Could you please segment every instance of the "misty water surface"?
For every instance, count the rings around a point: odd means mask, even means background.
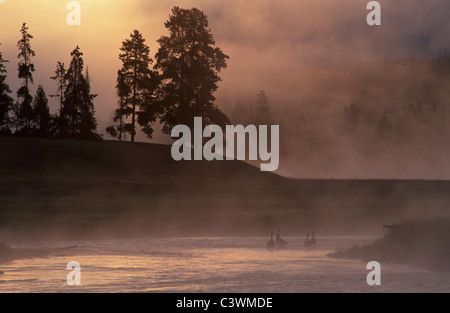
[[[289,242],[285,249],[270,251],[264,249],[268,238],[225,238],[181,238],[159,239],[115,240],[80,243],[79,247],[64,254],[43,258],[17,260],[0,266],[6,274],[0,276],[0,292],[226,292],[265,292],[269,293],[286,292],[450,292],[450,272],[434,272],[405,265],[391,264],[382,264],[381,286],[369,287],[366,282],[366,263],[356,260],[331,259],[326,255],[335,249],[348,247],[355,244],[365,244],[373,241],[372,237],[330,237],[320,238],[316,247],[307,249],[303,244],[305,238],[297,237],[284,238]],[[81,264],[81,286],[67,286],[66,277],[69,272],[66,268],[67,262],[75,260]]]

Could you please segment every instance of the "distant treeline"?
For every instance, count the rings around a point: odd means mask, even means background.
[[[341,135],[348,138],[372,135],[384,141],[394,137],[404,137],[418,132],[423,134],[429,131],[440,131],[448,126],[450,115],[450,54],[441,52],[437,56],[379,60],[366,63],[329,66],[323,68],[311,69],[306,73],[300,75],[298,81],[306,80],[308,84],[302,91],[288,95],[281,94],[274,88],[269,91],[271,100],[264,91],[260,91],[254,99],[241,99],[234,103],[229,103],[231,120],[235,123],[250,124],[273,123],[281,125],[285,134],[298,140],[304,133],[315,140],[315,144],[321,143],[318,137]],[[271,80],[278,80],[277,76]]]
[[[377,97],[389,100],[393,98],[391,92],[382,85],[382,79],[372,84],[365,84],[364,88],[359,87],[372,75],[379,75],[380,68],[387,69],[393,68],[393,72],[398,72],[398,68],[408,68],[411,75],[408,80],[400,79],[397,74],[392,80],[397,79],[395,88],[404,93],[401,110],[405,114],[414,115],[424,121],[426,113],[437,113],[437,102],[446,96],[441,94],[438,100],[436,93],[446,88],[444,84],[450,85],[450,52],[441,52],[434,56],[420,56],[401,59],[387,59],[375,61],[367,64],[355,64],[328,66],[324,68],[328,76],[327,78],[308,77],[313,84],[317,82],[322,83],[332,82],[335,89],[339,88],[341,92],[350,94],[349,99],[353,96],[357,98],[362,90],[366,91],[375,88],[379,88]],[[249,124],[265,124],[273,122],[279,124],[294,124],[285,126],[291,131],[295,131],[291,128],[297,128],[302,124],[308,124],[308,108],[293,114],[290,110],[301,107],[302,96],[296,98],[295,94],[290,95],[291,102],[287,103],[291,108],[286,109],[286,101],[275,98],[270,101],[265,91],[261,90],[254,99],[241,99],[233,103],[229,103],[231,120],[236,123]],[[364,112],[366,104],[353,102],[341,106],[341,115],[336,116],[336,121],[341,121],[344,129],[351,129],[359,123],[366,112]],[[388,112],[384,112],[373,120],[375,128],[381,132],[389,130],[391,121]],[[325,96],[337,93],[331,88],[315,86],[314,92],[318,99],[321,94]],[[339,82],[343,75],[350,82],[346,85]],[[372,102],[378,99],[370,99],[367,96],[366,103]],[[428,76],[418,76],[420,70]],[[397,107],[397,103],[392,103],[390,109]],[[332,105],[334,98],[325,102]],[[436,81],[441,81],[443,85],[438,85]],[[388,70],[385,74],[389,76],[391,74]],[[349,86],[355,89],[349,91]]]
[[[135,140],[137,123],[148,137],[152,138],[154,124],[158,119],[163,125],[163,132],[168,134],[175,125],[182,124],[193,126],[194,116],[202,116],[205,124],[217,124],[224,127],[230,120],[217,106],[213,94],[218,88],[219,72],[227,66],[226,62],[229,57],[218,48],[209,29],[207,16],[199,9],[182,9],[174,7],[165,25],[170,34],[159,38],[160,47],[155,56],[155,65],[150,55],[150,49],[139,31],[135,30],[130,34],[130,38],[123,41],[119,57],[123,64],[117,73],[117,86],[118,106],[114,113],[113,124],[106,129],[109,134],[122,140],[126,134],[131,134],[131,141]],[[14,99],[10,96],[11,90],[6,81],[7,74],[4,63],[9,62],[0,55],[0,135],[35,136],[42,137],[88,139],[102,139],[97,132],[97,123],[95,117],[94,100],[97,95],[91,93],[89,74],[84,68],[83,54],[78,46],[71,53],[72,60],[68,69],[63,62],[57,62],[55,76],[51,77],[57,85],[57,92],[49,96],[59,98],[60,106],[57,114],[51,115],[49,110],[48,98],[41,84],[33,97],[30,93],[30,84],[34,84],[33,75],[35,67],[31,59],[36,55],[31,46],[32,35],[28,31],[27,24],[23,23],[20,39],[17,44],[19,51],[18,76],[23,82]]]
[[[408,68],[397,81],[390,81],[384,85],[380,84],[380,102],[388,105],[379,104],[381,109],[376,116],[369,104],[371,100],[352,103],[344,107],[342,118],[342,126],[349,135],[362,132],[364,128],[371,129],[379,138],[388,139],[399,139],[414,135],[418,133],[436,136],[437,132],[443,135],[448,127],[448,120],[450,116],[450,95],[448,91],[450,84],[450,55],[446,53],[440,53],[434,57],[420,57],[401,60],[385,60],[381,66],[387,68],[392,67],[392,72],[400,71],[395,68],[399,67]],[[367,89],[374,88],[368,85]]]

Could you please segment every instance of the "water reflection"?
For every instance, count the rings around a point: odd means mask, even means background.
[[[374,238],[360,237],[330,237],[320,238],[317,245],[313,248],[304,247],[304,238],[286,237],[288,244],[284,249],[270,251],[266,249],[267,238],[189,238],[117,240],[81,243],[78,249],[69,251],[67,255],[57,255],[46,258],[23,259],[0,265],[0,269],[6,273],[0,277],[0,292],[176,292],[372,292],[450,292],[450,273],[437,273],[404,265],[390,264],[382,264],[382,285],[375,289],[366,285],[366,263],[354,260],[331,259],[326,255],[333,250],[371,242]],[[67,263],[74,260],[81,264],[81,286],[67,286],[66,277],[69,272],[66,268]]]

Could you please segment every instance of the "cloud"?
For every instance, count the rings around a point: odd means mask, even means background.
[[[255,53],[247,58],[257,61],[259,55],[273,54],[273,61],[307,65],[351,62],[367,59],[408,56],[415,53],[433,54],[449,48],[449,43],[445,41],[450,25],[447,13],[450,11],[450,2],[443,0],[439,0],[428,3],[413,0],[389,1],[381,1],[382,11],[382,25],[370,27],[366,23],[366,1],[342,0],[338,1],[320,0],[287,1],[259,0],[246,0],[244,1],[231,1],[228,5],[220,7],[207,2],[205,9],[211,17],[214,33],[218,41],[225,45],[244,48],[252,48]],[[268,61],[263,58],[262,64]]]

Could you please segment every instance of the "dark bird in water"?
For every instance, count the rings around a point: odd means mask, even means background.
[[[311,245],[315,245],[316,244],[315,233],[316,232],[312,232],[312,239],[311,237],[310,243]]]
[[[316,232],[312,232],[312,236],[310,240],[309,237],[309,233],[307,234],[307,238],[304,243],[305,246],[312,246],[316,244],[315,233]]]
[[[275,244],[274,240],[273,239],[273,230],[271,233],[271,239],[268,241],[266,246],[268,250],[272,250],[274,248]]]
[[[305,246],[310,246],[311,244],[310,240],[309,239],[309,232],[307,235],[307,238],[304,243]]]
[[[277,246],[282,247],[286,245],[288,243],[285,240],[280,237],[280,229],[278,229],[276,236],[276,242]]]

